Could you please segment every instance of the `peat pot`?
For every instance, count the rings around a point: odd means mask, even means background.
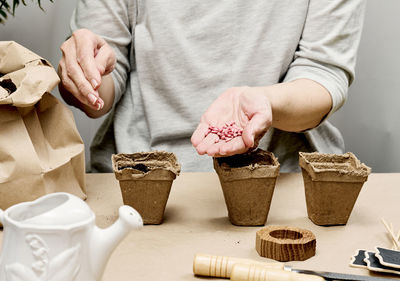
[[[112,163],[114,172],[116,177],[119,182],[124,204],[131,206],[137,210],[141,214],[144,224],[162,224],[164,213],[173,181],[180,172],[180,165],[173,153],[162,151],[153,151],[151,152],[144,152],[129,154],[116,154],[112,156]]]
[[[312,222],[318,225],[345,225],[347,222],[363,185],[371,171],[371,169],[359,161],[353,153],[337,154],[309,153],[299,152],[299,163],[302,169],[302,173],[304,182],[306,201],[308,216]]]
[[[214,167],[219,177],[224,196],[230,222],[235,225],[246,226],[253,226],[264,225],[267,219],[277,177],[279,173],[279,169],[280,165],[276,157],[270,152],[258,149],[249,153],[219,158],[214,158]]]

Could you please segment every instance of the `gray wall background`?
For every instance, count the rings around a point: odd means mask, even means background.
[[[400,71],[398,66],[400,62],[400,18],[397,13],[400,9],[400,0],[368,0],[367,10],[364,29],[358,56],[356,79],[350,89],[347,103],[329,120],[340,129],[343,134],[346,145],[346,150],[354,152],[361,161],[372,167],[373,172],[400,172]],[[77,0],[56,0],[52,5],[49,1],[43,0],[44,13],[33,2],[27,1],[28,7],[18,6],[15,18],[10,17],[4,26],[0,26],[0,40],[13,40],[21,44],[47,59],[56,67],[61,55],[59,48],[69,33],[69,20]],[[87,158],[90,142],[103,119],[90,119],[78,110],[72,109],[75,117],[78,129],[85,143]],[[54,89],[53,94],[59,97],[58,91]]]

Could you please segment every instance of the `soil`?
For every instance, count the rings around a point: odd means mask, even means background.
[[[41,58],[41,62],[43,65],[51,67],[51,66],[46,60],[42,59]]]
[[[252,152],[244,154],[234,155],[234,156],[218,158],[217,160],[219,164],[221,166],[225,164],[232,168],[237,168],[251,166],[270,166],[274,164],[272,159],[267,155],[262,153],[258,150]]]
[[[150,169],[146,165],[142,164],[137,164],[135,165],[127,165],[118,167],[118,170],[122,170],[128,168],[130,168],[141,171],[142,172],[147,173]]]
[[[17,90],[17,88],[15,84],[13,83],[11,79],[5,79],[1,81],[0,82],[0,86],[5,89],[8,93],[9,94],[11,94]]]
[[[150,152],[142,152],[130,154],[117,154],[113,156],[113,163],[116,162],[114,167],[115,171],[122,171],[126,169],[132,169],[144,174],[159,169],[164,170],[168,170],[177,175],[179,175],[180,171],[180,165],[177,161],[176,156],[172,153],[167,152],[163,151],[154,151]],[[131,171],[134,173],[136,171]]]

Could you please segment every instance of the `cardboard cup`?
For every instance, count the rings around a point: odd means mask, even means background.
[[[122,194],[124,204],[131,206],[137,210],[141,214],[144,224],[162,224],[164,213],[171,187],[173,181],[180,172],[180,165],[173,153],[162,151],[154,151],[152,152],[145,152],[129,154],[113,154],[112,160],[113,169],[116,177],[119,182]]]
[[[267,219],[275,185],[279,170],[280,165],[273,153],[258,149],[249,153],[220,158],[214,158],[214,168],[218,174],[228,212],[229,219],[232,224],[242,226],[253,226],[264,225]]]
[[[304,182],[308,216],[312,222],[318,225],[345,225],[349,218],[363,184],[367,179],[371,171],[369,167],[359,161],[354,154],[349,152],[341,155],[336,154],[310,153],[299,152],[299,163],[302,169],[302,173]]]

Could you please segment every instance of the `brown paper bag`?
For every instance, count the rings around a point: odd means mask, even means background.
[[[71,193],[85,200],[85,172],[84,147],[83,142],[77,130],[71,111],[49,93],[58,84],[59,79],[53,67],[45,60],[15,42],[7,41],[0,41],[0,208],[4,210],[10,206],[25,201],[30,201],[48,193],[63,191]]]

